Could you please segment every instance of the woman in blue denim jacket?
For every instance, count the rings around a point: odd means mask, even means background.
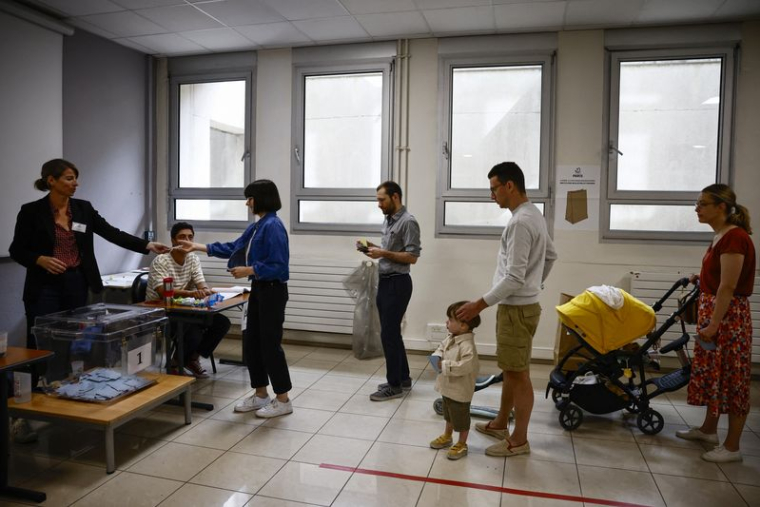
[[[205,251],[209,256],[230,259],[229,270],[235,278],[247,278],[252,282],[247,308],[244,355],[254,393],[235,406],[235,412],[254,412],[257,417],[270,418],[292,413],[292,407],[288,394],[292,387],[285,355],[281,345],[285,308],[288,298],[287,282],[289,277],[289,246],[286,228],[276,213],[282,206],[276,185],[271,180],[256,180],[245,188],[246,204],[259,219],[248,227],[236,241],[205,244],[181,242],[183,248],[189,251]],[[275,398],[270,398],[267,388],[271,380]]]

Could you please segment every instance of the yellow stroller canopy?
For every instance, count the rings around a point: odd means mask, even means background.
[[[556,307],[561,321],[565,326],[576,331],[586,342],[597,351],[604,354],[617,349],[649,333],[656,326],[656,317],[653,309],[619,288],[624,300],[622,307],[618,309],[614,309],[593,293],[587,290],[567,303]]]

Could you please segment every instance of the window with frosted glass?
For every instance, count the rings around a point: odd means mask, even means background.
[[[304,63],[294,68],[293,142],[291,159],[292,191],[291,213],[293,230],[297,232],[374,232],[380,229],[383,217],[377,208],[376,187],[390,178],[391,114],[391,54],[396,48],[386,44],[381,51],[389,54],[377,61],[363,62],[365,54],[361,48],[357,48],[355,61],[327,64],[320,57],[315,64]],[[302,54],[313,55],[308,50]]]
[[[618,157],[617,189],[635,191],[698,191],[716,181],[719,132],[722,61],[716,58],[620,62],[620,89],[618,138],[617,149],[624,154]]]
[[[382,116],[383,104],[383,76],[381,72],[311,76],[305,77],[304,92],[304,146],[303,150],[304,178],[304,188],[374,188],[381,183]]]
[[[526,178],[526,188],[538,188],[540,167],[541,107],[542,66],[501,66],[495,67],[456,68],[452,69],[451,105],[450,188],[488,188],[488,180],[483,176],[491,167],[506,160],[515,161],[522,168]]]
[[[543,209],[550,205],[549,180],[551,153],[551,124],[553,73],[553,55],[534,55],[525,57],[513,56],[453,57],[442,61],[441,105],[442,109],[439,197],[436,213],[436,229],[438,234],[469,235],[500,235],[511,215],[508,210],[502,210],[490,197],[488,172],[497,164],[509,161],[517,163],[523,171],[528,198]]]
[[[198,221],[212,221],[216,220],[233,221],[247,221],[249,218],[249,210],[244,200],[227,200],[219,199],[215,200],[205,199],[175,199],[175,220]]]
[[[609,122],[607,154],[608,179],[606,196],[603,201],[603,237],[617,239],[649,239],[670,241],[703,239],[709,229],[697,222],[693,204],[702,188],[715,183],[728,183],[730,170],[734,67],[734,49],[688,48],[684,49],[645,51],[618,51],[610,53],[609,98]]]
[[[245,80],[218,82],[180,84],[179,89],[179,188],[244,188],[245,173],[244,156],[246,149],[245,114],[246,109]]]

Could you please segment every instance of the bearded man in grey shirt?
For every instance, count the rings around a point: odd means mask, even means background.
[[[379,260],[379,282],[376,300],[381,326],[381,337],[386,363],[386,382],[379,385],[377,391],[369,396],[372,401],[385,401],[403,396],[403,390],[411,390],[411,378],[401,330],[401,323],[412,294],[412,282],[410,274],[410,266],[416,263],[421,251],[419,226],[414,216],[410,214],[402,204],[402,191],[399,185],[392,181],[386,181],[377,187],[377,198],[378,206],[385,216],[381,246],[370,243],[362,250],[368,257]]]
[[[503,162],[493,167],[488,174],[492,199],[502,208],[508,208],[513,214],[502,235],[492,287],[486,295],[462,306],[456,313],[459,321],[468,321],[487,307],[498,303],[497,322],[497,360],[504,377],[499,413],[493,421],[475,424],[477,430],[501,441],[485,449],[488,456],[508,457],[530,453],[527,431],[534,401],[533,390],[529,370],[533,337],[538,326],[541,310],[538,300],[540,292],[557,256],[542,213],[527,197],[523,172],[515,162]],[[513,407],[515,412],[515,422],[511,435],[508,429],[508,418]]]

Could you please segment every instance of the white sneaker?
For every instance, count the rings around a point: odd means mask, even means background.
[[[11,431],[12,439],[14,443],[23,444],[31,443],[37,441],[38,435],[31,427],[28,421],[24,419],[17,419],[12,422]]]
[[[739,461],[743,459],[740,451],[728,451],[722,446],[716,446],[713,450],[703,453],[701,456],[703,460],[716,463],[725,463]]]
[[[704,433],[697,427],[693,427],[686,430],[680,430],[676,431],[676,436],[682,439],[696,441],[702,441],[713,444],[717,445],[719,442],[717,434],[708,434]]]
[[[258,410],[266,406],[271,402],[271,398],[268,396],[264,398],[260,398],[255,394],[245,399],[240,403],[234,406],[234,412],[242,413],[247,412]]]
[[[293,412],[291,401],[281,402],[276,399],[272,399],[270,403],[264,407],[255,412],[256,417],[265,418],[271,418],[289,414]]]

